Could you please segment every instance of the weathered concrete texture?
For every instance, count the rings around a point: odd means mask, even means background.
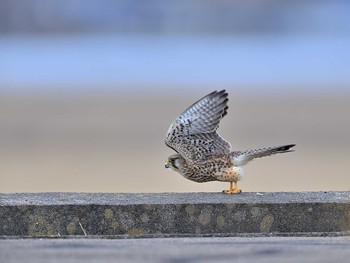
[[[170,193],[148,194],[108,194],[54,193],[20,194],[0,194],[0,236],[32,237],[57,236],[86,236],[131,237],[143,236],[220,235],[236,235],[244,233],[260,233],[284,235],[310,235],[314,233],[328,235],[339,233],[348,234],[350,230],[350,192],[306,192],[302,193],[243,193],[239,195],[227,195],[220,193]]]

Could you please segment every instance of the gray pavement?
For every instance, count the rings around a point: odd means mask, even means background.
[[[140,239],[20,239],[0,240],[0,263],[21,262],[35,263],[46,262],[84,263],[95,262],[167,262],[171,263],[180,262],[248,262],[261,263],[266,262],[270,263],[279,262],[315,262],[319,263],[330,262],[349,262],[350,256],[350,237],[232,237],[212,237],[208,238],[162,238]]]

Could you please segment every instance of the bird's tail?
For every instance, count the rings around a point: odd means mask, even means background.
[[[294,151],[289,149],[295,146],[295,144],[290,144],[288,145],[280,146],[276,146],[252,150],[240,151],[235,151],[231,153],[232,155],[232,160],[234,165],[237,166],[243,165],[252,160],[256,158],[259,158],[272,155],[274,154],[281,153],[291,152]]]

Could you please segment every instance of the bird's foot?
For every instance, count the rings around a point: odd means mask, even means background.
[[[226,194],[239,194],[243,191],[242,190],[238,188],[237,183],[238,182],[230,182],[230,186],[229,190],[223,190],[222,192]]]
[[[239,194],[243,191],[241,189],[237,188],[235,189],[225,190],[221,191],[226,194]]]

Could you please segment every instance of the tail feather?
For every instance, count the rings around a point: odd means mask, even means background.
[[[236,151],[232,152],[232,160],[234,164],[234,165],[238,166],[243,165],[252,160],[256,158],[259,158],[279,153],[283,153],[295,151],[289,149],[295,146],[295,144],[290,144],[288,145],[280,146],[276,146],[258,149],[252,150],[240,151]]]

